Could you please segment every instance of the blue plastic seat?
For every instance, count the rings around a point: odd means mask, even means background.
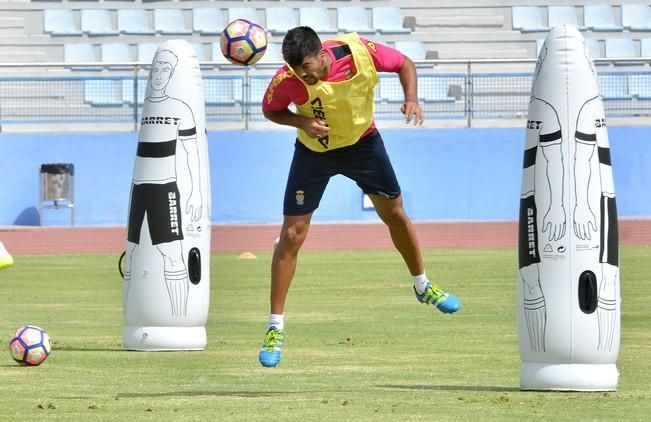
[[[602,51],[601,44],[599,40],[594,38],[586,38],[585,43],[592,58],[603,58],[604,56],[603,52]]]
[[[277,62],[283,63],[284,61],[282,54],[282,44],[275,42],[269,42],[265,54],[258,64],[275,63],[279,63]]]
[[[266,29],[275,35],[285,34],[289,30],[297,26],[297,15],[294,8],[286,7],[270,7],[266,9]]]
[[[372,34],[376,31],[369,24],[369,16],[368,9],[361,7],[339,7],[337,11],[338,30],[344,32],[356,32],[362,34]]]
[[[629,38],[610,38],[605,40],[606,58],[635,58],[639,57],[636,51],[635,45],[633,40]],[[643,62],[627,62],[615,61],[614,64],[643,64]]]
[[[143,9],[120,9],[117,11],[118,27],[119,32],[126,34],[145,35],[150,35],[156,33],[150,28],[147,11]]]
[[[331,26],[328,10],[324,8],[306,7],[299,8],[299,22],[301,26],[308,26],[315,30],[318,34],[333,34],[337,33],[337,29]]]
[[[47,9],[43,11],[44,23],[44,32],[54,35],[81,35],[82,33],[78,28],[75,20],[75,16],[73,10],[63,9]]]
[[[594,31],[622,31],[623,28],[615,23],[613,11],[611,5],[586,5],[584,8],[584,16],[585,26]]]
[[[245,7],[236,7],[228,9],[228,21],[229,23],[235,20],[240,18],[248,20],[255,23],[259,24],[259,20],[257,12],[255,8]]]
[[[185,27],[184,12],[180,9],[156,9],[154,12],[154,27],[155,31],[162,34],[181,35],[189,35],[193,32]]]
[[[550,28],[544,25],[542,21],[541,9],[537,6],[512,6],[512,27],[514,30],[518,30],[522,32],[533,32],[548,31]]]
[[[557,6],[549,5],[548,8],[548,26],[552,28],[559,25],[568,24],[576,27],[580,30],[586,30],[585,26],[579,24],[576,12],[575,6]]]
[[[374,7],[372,10],[372,14],[373,28],[378,32],[382,34],[399,34],[410,33],[412,29],[403,27],[403,20],[400,8],[398,7]]]
[[[399,51],[412,60],[426,60],[426,51],[424,43],[420,41],[396,41],[394,47]]]
[[[219,41],[218,41],[210,43],[212,48],[211,47],[212,58],[211,60],[215,62],[224,63],[224,64],[229,63],[225,57],[223,55],[221,51],[221,46]]]
[[[64,60],[66,63],[81,62],[96,62],[97,58],[95,53],[95,49],[93,45],[89,43],[65,43],[64,46]]]
[[[651,74],[647,73],[642,74],[628,74],[628,89],[630,95],[641,100],[651,100]]]
[[[640,40],[641,46],[641,57],[650,58],[651,58],[651,38],[643,38]]]
[[[84,102],[94,106],[122,106],[121,92],[118,89],[117,82],[120,82],[115,79],[88,79],[84,81]]]
[[[81,9],[81,31],[90,35],[117,35],[118,31],[113,27],[110,9]]]
[[[627,83],[624,75],[611,73],[598,73],[598,82],[601,95],[604,100],[627,100],[632,97],[627,93]]]
[[[221,33],[226,25],[224,14],[221,9],[213,8],[193,8],[193,30],[203,35],[215,35]]]
[[[160,44],[158,43],[139,43],[137,50],[137,61],[150,64],[151,63]]]
[[[632,31],[651,31],[651,6],[647,4],[621,4],[622,12],[622,26]]]
[[[131,53],[131,49],[129,45],[125,43],[101,43],[101,60],[104,62],[132,62],[133,58]]]

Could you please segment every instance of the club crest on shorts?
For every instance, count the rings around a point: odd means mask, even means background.
[[[295,198],[296,200],[296,204],[300,206],[304,205],[304,201],[305,197],[304,192],[303,190],[298,190],[297,189]]]

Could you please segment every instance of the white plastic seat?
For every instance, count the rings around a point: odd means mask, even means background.
[[[131,50],[129,45],[125,43],[101,43],[101,60],[104,62],[129,62],[133,61]]]
[[[338,30],[344,32],[356,32],[362,34],[372,34],[376,31],[369,24],[369,16],[368,9],[361,7],[339,7],[337,10]]]
[[[406,56],[413,60],[426,60],[426,51],[424,43],[420,41],[396,41],[394,47]]]
[[[382,34],[401,34],[410,33],[412,29],[403,27],[403,18],[399,7],[374,7],[372,10],[372,14],[373,28],[378,32]]]
[[[651,31],[651,6],[647,4],[621,4],[622,12],[622,26],[632,31]]]
[[[185,23],[183,10],[179,9],[156,9],[154,12],[154,27],[155,31],[162,34],[181,35],[189,35],[193,32],[185,27]]]
[[[243,7],[237,7],[233,8],[228,8],[228,21],[229,23],[237,19],[245,19],[252,22],[259,24],[259,20],[257,12],[255,8]]]
[[[150,35],[156,33],[150,28],[147,11],[143,9],[120,9],[117,11],[118,25],[119,33],[141,35]]]
[[[266,9],[266,29],[275,35],[285,34],[289,30],[297,26],[297,15],[294,8],[286,7],[270,7]]]
[[[113,27],[110,10],[104,9],[81,9],[81,31],[90,35],[117,35],[118,31]]]
[[[152,61],[160,44],[158,43],[139,43],[137,50],[137,61],[150,64]]]
[[[43,27],[45,32],[54,35],[81,35],[82,33],[79,29],[75,19],[75,15],[72,10],[64,9],[47,9],[43,11],[44,23]]]
[[[330,17],[327,9],[323,8],[307,7],[299,8],[299,22],[301,26],[308,26],[315,30],[318,34],[333,34],[337,33],[337,29],[331,26],[330,21]]]
[[[611,5],[586,5],[584,8],[584,15],[585,27],[594,31],[621,31],[623,28],[615,23],[613,11]]]
[[[560,6],[556,6],[550,5],[548,8],[548,26],[552,28],[559,25],[568,24],[576,27],[580,30],[586,30],[585,26],[579,24],[578,19],[576,12],[576,8],[573,6],[568,6],[564,5]]]
[[[522,32],[534,32],[547,31],[551,28],[543,24],[542,20],[541,9],[537,6],[512,6],[512,26],[514,30],[518,30]]]
[[[203,35],[216,35],[221,33],[226,25],[224,14],[221,9],[213,8],[193,8],[193,30]]]

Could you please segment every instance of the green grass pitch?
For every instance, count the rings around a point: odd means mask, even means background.
[[[266,326],[271,251],[259,253],[256,260],[239,260],[237,254],[219,253],[212,256],[211,293],[207,351],[200,352],[126,352],[122,350],[121,280],[117,271],[117,255],[15,256],[15,265],[0,271],[0,421],[36,419],[70,421],[102,420],[129,421],[253,421],[262,420],[303,421],[533,421],[637,421],[648,420],[651,410],[651,320],[648,303],[651,296],[651,249],[646,246],[626,246],[621,249],[622,333],[619,359],[620,383],[617,392],[602,393],[519,392],[519,359],[516,320],[516,255],[513,249],[432,249],[423,251],[430,276],[462,299],[464,307],[458,315],[444,315],[415,301],[406,269],[396,251],[302,251],[286,310],[286,340],[283,360],[277,368],[265,369],[256,360]],[[41,325],[53,338],[53,353],[41,367],[20,367],[9,357],[8,342],[13,330],[26,323]]]

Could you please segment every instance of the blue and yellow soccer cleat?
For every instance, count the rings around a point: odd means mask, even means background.
[[[442,313],[452,313],[456,312],[461,308],[461,304],[458,298],[455,296],[445,292],[439,287],[428,282],[425,292],[423,294],[419,294],[414,287],[414,292],[419,302],[436,306]]]
[[[281,350],[284,340],[285,330],[278,330],[274,327],[270,327],[265,337],[259,356],[259,362],[265,367],[274,367],[279,364],[281,357]]]

